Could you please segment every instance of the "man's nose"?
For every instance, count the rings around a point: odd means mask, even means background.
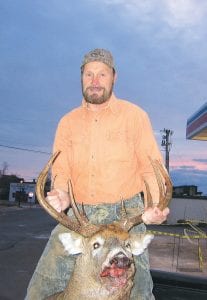
[[[92,85],[95,86],[99,85],[99,80],[98,76],[93,76],[92,81]]]

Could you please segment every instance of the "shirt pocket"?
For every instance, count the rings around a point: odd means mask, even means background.
[[[105,154],[107,162],[108,161],[114,161],[127,162],[132,159],[133,153],[134,153],[133,140],[129,135],[128,131],[126,130],[111,130],[106,133]]]

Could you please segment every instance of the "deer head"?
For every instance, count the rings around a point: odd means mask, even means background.
[[[63,299],[103,299],[129,299],[129,297],[133,282],[134,268],[133,255],[139,255],[146,249],[153,237],[151,234],[133,234],[129,232],[132,227],[142,222],[141,214],[135,209],[136,213],[132,215],[128,216],[124,206],[124,202],[122,200],[120,219],[110,224],[92,224],[88,219],[84,211],[84,205],[80,211],[76,203],[73,195],[71,181],[69,181],[69,192],[71,201],[71,205],[75,219],[68,216],[63,212],[59,213],[48,203],[44,196],[44,187],[46,180],[48,171],[58,153],[53,155],[39,176],[37,183],[36,191],[39,202],[48,213],[60,223],[72,231],[63,233],[58,236],[64,247],[66,252],[71,255],[80,254],[76,262],[76,267],[67,287],[63,294],[66,296],[68,289],[73,296]],[[156,176],[160,192],[160,200],[158,206],[161,209],[167,206],[172,194],[172,185],[166,170],[158,161],[150,160]],[[152,206],[152,198],[150,193],[148,184],[145,182],[147,196],[146,201],[146,206]],[[80,286],[77,290],[77,282]],[[55,296],[49,299],[56,299]],[[80,296],[84,294],[84,298]],[[90,289],[87,288],[90,284]],[[163,178],[165,182],[163,185]]]

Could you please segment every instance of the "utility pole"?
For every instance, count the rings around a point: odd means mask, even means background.
[[[163,128],[165,129],[161,130],[162,135],[162,139],[161,146],[164,147],[165,151],[165,165],[168,172],[169,174],[169,153],[171,149],[172,144],[171,139],[171,137],[173,133],[173,131],[169,129],[167,129]]]

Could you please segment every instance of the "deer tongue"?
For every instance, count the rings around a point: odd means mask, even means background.
[[[103,268],[105,269],[101,272],[100,276],[103,277],[108,277],[106,276],[114,277],[118,277],[123,276],[126,271],[126,268],[121,268],[117,267],[117,266],[115,263],[113,264],[109,267]]]

